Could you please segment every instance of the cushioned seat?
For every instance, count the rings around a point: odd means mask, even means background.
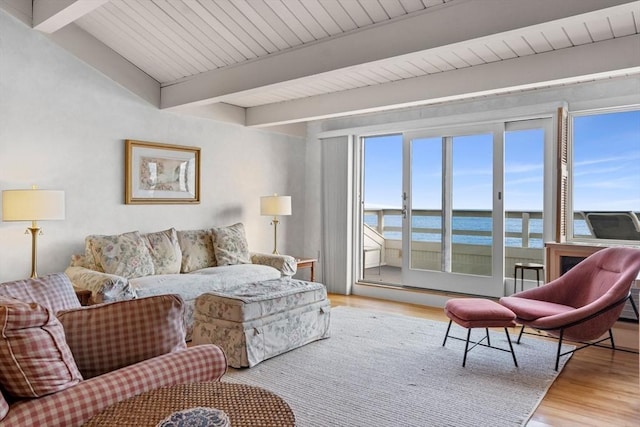
[[[445,346],[451,327],[452,322],[468,329],[467,333],[464,357],[463,360],[463,368],[466,364],[467,353],[477,345],[488,347],[504,351],[509,351],[512,355],[515,366],[517,367],[517,361],[513,349],[507,327],[515,326],[515,321],[516,315],[509,309],[491,300],[478,298],[459,298],[448,300],[444,308],[444,312],[450,320],[445,337],[442,345]],[[506,350],[501,348],[491,346],[490,342],[489,331],[489,327],[503,327],[505,331],[509,345],[510,350]],[[469,341],[472,328],[485,328],[486,336],[477,342]],[[471,342],[475,345],[469,349],[469,343]],[[487,344],[482,344],[486,338]],[[452,336],[453,339],[461,339]]]
[[[329,337],[330,305],[324,284],[287,278],[245,284],[222,292],[209,292],[197,297],[193,338],[194,344],[215,343],[225,351],[229,365],[235,368],[251,367],[264,360],[314,341]]]

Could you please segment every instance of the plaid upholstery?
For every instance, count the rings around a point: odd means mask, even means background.
[[[9,411],[9,405],[2,394],[0,392],[0,424],[2,424],[1,420],[6,416]]]
[[[89,378],[163,354],[186,348],[183,319],[184,303],[178,295],[161,295],[152,297],[88,306],[56,313],[64,328],[67,340],[79,369],[85,379]]]
[[[35,303],[22,302],[12,298],[0,296],[0,326],[2,334],[0,341],[0,382],[5,390],[13,396],[24,397],[38,397],[59,391],[72,386],[82,380],[70,350],[66,342],[62,325],[47,309]]]
[[[158,387],[184,383],[218,380],[226,371],[227,362],[223,352],[216,345],[201,345],[160,356],[85,381],[61,392],[38,399],[21,401],[12,405],[9,413],[0,425],[15,426],[30,426],[67,427],[80,426],[94,415],[108,406],[125,399]]]
[[[13,281],[0,284],[0,295],[9,296],[24,302],[35,302],[42,306],[46,307],[54,313],[62,310],[80,307],[80,304],[69,278],[63,273],[57,273],[38,278]]]

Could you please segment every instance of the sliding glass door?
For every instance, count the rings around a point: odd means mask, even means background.
[[[503,295],[503,260],[502,157],[503,126],[487,126],[473,129],[408,133],[404,135],[404,159],[403,252],[409,255],[403,258],[402,283],[410,286],[483,295]]]
[[[515,262],[530,262],[543,263],[543,242],[551,237],[552,218],[542,213],[550,212],[554,195],[551,184],[553,163],[552,120],[548,118],[448,129],[438,129],[362,138],[363,158],[363,213],[360,281],[490,296],[501,296],[513,292],[513,270]],[[535,286],[531,281],[525,287]]]

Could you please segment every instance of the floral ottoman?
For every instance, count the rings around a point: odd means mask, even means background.
[[[245,284],[223,293],[206,293],[198,297],[195,304],[194,327],[192,338],[194,344],[214,343],[222,348],[227,356],[229,366],[236,368],[253,366],[265,360],[313,341],[329,337],[330,313],[330,305],[324,284],[299,280],[288,277]]]

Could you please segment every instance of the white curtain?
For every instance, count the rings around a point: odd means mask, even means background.
[[[354,278],[354,253],[353,208],[354,204],[353,187],[353,138],[349,136],[340,136],[331,138],[321,139],[322,171],[322,256],[323,280],[328,292],[349,295],[351,291]]]

